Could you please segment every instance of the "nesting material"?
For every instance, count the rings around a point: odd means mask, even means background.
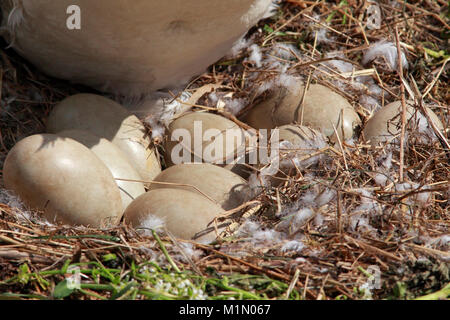
[[[299,231],[301,227],[303,227],[307,222],[311,220],[317,215],[316,211],[309,208],[301,208],[288,213],[281,221],[277,226],[277,230],[282,230],[288,234],[293,234]]]
[[[256,67],[260,68],[262,67],[262,63],[263,57],[261,50],[258,44],[253,44],[249,47],[250,53],[250,55],[248,59],[250,62],[254,63]]]
[[[121,1],[99,0],[3,0],[0,5],[3,12],[3,25],[8,31],[8,39],[15,50],[49,75],[89,85],[102,90],[126,94],[139,94],[178,85],[199,73],[223,56],[242,35],[264,15],[272,0],[207,0],[195,1],[173,0],[168,1],[130,0]],[[70,6],[76,9],[67,13]]]
[[[382,142],[394,142],[398,137],[401,131],[401,120],[402,106],[401,101],[395,101],[378,110],[367,122],[363,130],[363,135],[366,141],[370,141],[372,145],[376,145]],[[435,139],[434,132],[427,120],[420,112],[415,109],[412,102],[408,100],[406,107],[406,119],[411,132],[419,135],[419,140],[423,142],[428,142]],[[443,131],[443,125],[436,114],[432,110],[425,106],[429,115],[433,122],[439,130]]]
[[[283,234],[272,229],[264,229],[257,221],[249,220],[244,221],[240,227],[237,232],[237,237],[247,237],[249,241],[251,241],[254,246],[262,245],[266,245],[269,243],[273,244],[279,242],[283,236]]]
[[[245,108],[248,103],[248,99],[237,98],[233,98],[232,95],[228,94],[218,94],[215,92],[213,92],[208,95],[209,99],[213,105],[214,105],[219,109],[223,108],[224,109],[228,112],[236,116],[237,115]]]
[[[267,172],[268,166],[259,172],[263,175],[269,175],[267,178],[272,186],[277,186],[286,180],[286,178],[298,172],[296,170],[302,170],[317,164],[325,156],[318,150],[325,148],[328,144],[325,137],[318,131],[311,129],[308,127],[292,124],[294,125],[286,125],[278,127],[279,133],[279,158],[274,161],[271,165],[278,165],[274,174],[270,173],[266,174]]]
[[[141,121],[135,116],[130,114],[127,110],[117,103],[112,100],[98,95],[90,94],[76,94],[65,99],[55,106],[49,116],[47,123],[47,131],[50,133],[57,133],[64,130],[75,129],[85,130],[90,132],[101,138],[105,138],[119,147],[128,158],[130,162],[140,175],[143,180],[150,181],[161,172],[161,168],[153,147],[149,138],[145,133],[145,128]]]
[[[72,225],[81,225],[99,227],[117,224],[122,215],[122,204],[119,190],[108,168],[85,146],[69,138],[63,138],[50,134],[38,134],[26,138],[18,142],[11,150],[6,159],[3,170],[3,177],[6,188],[13,191],[33,210],[42,211],[43,215],[51,222],[59,222]]]
[[[247,182],[239,176],[230,171],[215,165],[206,164],[181,164],[170,167],[159,174],[153,181],[156,182],[171,183],[167,184],[151,183],[150,190],[165,188],[171,188],[182,189],[201,194],[206,195],[226,210],[235,208],[242,204],[245,199],[247,188]]]
[[[425,190],[431,189],[427,186],[421,186],[417,183],[413,182],[406,182],[402,183],[395,184],[395,190],[402,193],[406,194],[412,191],[416,191],[418,192],[413,194],[405,198],[403,201],[409,205],[413,205],[424,206],[428,205],[431,201],[432,196],[432,192],[427,191]]]
[[[225,212],[220,206],[214,203],[204,196],[194,192],[180,189],[166,188],[151,190],[139,197],[129,205],[124,214],[125,223],[129,223],[137,229],[145,227],[147,219],[155,220],[154,216],[163,219],[168,230],[176,237],[183,239],[191,239],[198,233],[206,229],[211,221],[218,215]],[[196,241],[205,242],[212,242],[216,237],[216,233],[213,231],[196,239]]]
[[[169,126],[168,139],[166,145],[166,163],[170,165],[183,163],[202,162],[220,164],[230,163],[245,150],[246,136],[245,132],[234,122],[224,117],[210,113],[202,112],[192,112],[181,116],[172,122]]]
[[[360,200],[360,204],[351,212],[349,222],[349,227],[351,231],[356,232],[365,233],[369,233],[376,234],[376,229],[371,225],[370,220],[377,216],[381,215],[383,208],[374,200],[375,196],[372,192],[367,190],[363,188],[361,188],[354,191],[361,195]]]
[[[41,226],[55,226],[51,223],[45,217],[34,211],[29,209],[25,203],[17,195],[14,191],[0,188],[0,203],[7,206],[11,208],[11,210],[15,215],[19,223],[31,221]]]
[[[304,85],[299,81],[293,85],[288,87],[282,86],[275,89],[271,97],[253,108],[248,112],[244,119],[248,124],[256,128],[264,128],[269,129],[282,125],[296,123],[307,126],[320,131],[326,136],[330,137],[334,141],[336,138],[334,127],[342,139],[348,139],[353,136],[355,127],[361,124],[359,117],[350,103],[344,98],[335,92],[324,86],[317,84],[310,85],[303,99]]]
[[[192,108],[190,104],[194,104],[198,101],[192,99],[192,94],[186,91],[182,91],[177,89],[171,89],[170,93],[159,91],[146,95],[144,99],[141,99],[137,102],[135,98],[128,98],[124,99],[123,106],[128,110],[149,124],[152,130],[152,137],[156,137],[164,135],[166,126],[176,117],[186,112]]]
[[[396,46],[394,43],[383,40],[370,46],[368,50],[364,52],[363,59],[362,57],[362,62],[365,66],[379,57],[383,58],[386,63],[391,70],[397,70],[398,58],[398,51]],[[404,69],[408,68],[408,62],[405,55],[402,50],[401,55],[401,62]]]
[[[303,85],[301,81],[296,81],[289,86],[281,85],[277,85],[272,91],[269,97],[254,107],[247,113],[243,119],[246,123],[256,129],[271,129],[279,125],[288,124],[292,122],[288,120],[289,122],[280,124],[276,122],[278,118],[276,114],[280,109],[285,110],[291,106],[295,109],[298,105],[301,99]],[[270,88],[264,88],[265,90]]]
[[[123,211],[136,198],[146,192],[140,176],[134,167],[130,164],[128,159],[124,153],[115,145],[104,138],[98,137],[88,131],[78,130],[66,130],[57,134],[60,136],[70,138],[82,144],[91,150],[108,168],[111,172],[120,191],[123,207]]]
[[[315,152],[328,146],[326,139],[321,133],[308,127],[299,125],[285,125],[279,127],[280,152],[288,154],[287,160],[290,162],[294,162],[295,166],[302,168],[315,164],[321,157],[320,155],[310,156]]]

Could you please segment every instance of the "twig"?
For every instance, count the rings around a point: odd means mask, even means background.
[[[405,140],[406,120],[406,111],[405,90],[403,82],[403,69],[401,57],[402,52],[401,52],[398,28],[399,27],[395,26],[395,34],[397,50],[397,59],[398,75],[400,79],[401,102],[402,106],[401,123],[400,144],[400,148],[399,171],[399,181],[403,183],[404,177],[404,144]]]
[[[373,253],[379,254],[391,259],[394,260],[401,262],[403,259],[397,256],[386,251],[373,246],[366,243],[362,241],[357,240],[347,235],[344,235],[346,239],[353,242],[358,246],[364,249],[365,250],[370,251]]]
[[[148,184],[155,184],[172,186],[187,187],[192,188],[207,198],[211,201],[217,204],[217,201],[212,198],[200,190],[200,189],[193,185],[187,184],[176,183],[166,182],[153,181],[141,180],[126,179],[120,178],[114,178],[115,180],[133,182],[138,182]]]
[[[285,295],[285,298],[288,299],[289,299],[291,293],[295,286],[298,281],[299,275],[300,275],[300,271],[301,270],[297,269],[296,270],[293,277],[291,282]]]

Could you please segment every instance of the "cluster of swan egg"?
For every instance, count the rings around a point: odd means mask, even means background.
[[[362,122],[354,108],[343,96],[320,84],[311,84],[306,90],[304,83],[299,79],[271,89],[266,99],[260,102],[253,107],[242,117],[242,121],[257,129],[278,129],[280,145],[280,159],[276,173],[269,172],[267,181],[273,186],[277,186],[294,172],[318,163],[324,157],[318,151],[327,147],[327,139],[333,143],[350,139],[357,137],[357,127],[362,126]],[[402,108],[400,101],[395,101],[380,109],[366,121],[361,134],[362,141],[368,142],[373,146],[395,142],[400,133]],[[415,141],[421,143],[429,143],[435,140],[435,130],[443,131],[444,127],[438,116],[429,108],[425,106],[428,117],[426,117],[414,106],[413,102],[407,101],[406,118],[408,131],[414,132]],[[262,175],[266,175],[264,170],[260,170]],[[433,125],[426,119],[429,118]],[[318,155],[314,155],[317,151]]]
[[[278,164],[280,168],[271,179],[273,185],[277,185],[288,173],[289,169],[303,167],[316,163],[320,156],[307,159],[309,155],[327,146],[327,138],[333,142],[342,141],[354,137],[356,128],[361,125],[361,120],[351,104],[343,97],[329,88],[319,84],[311,84],[307,89],[301,79],[282,84],[268,91],[266,98],[254,106],[242,117],[242,121],[256,129],[266,129],[272,134],[274,129],[278,129],[280,158],[283,160]],[[261,167],[262,163],[257,165]]]
[[[168,167],[153,180],[148,192],[140,196],[130,204],[125,212],[125,220],[137,228],[144,228],[151,223],[154,216],[164,220],[169,231],[180,237],[192,238],[209,225],[211,230],[211,221],[223,212],[237,207],[242,204],[251,193],[244,168],[249,167],[247,163],[243,164],[236,163],[236,158],[242,148],[248,151],[249,134],[233,121],[220,115],[203,112],[188,112],[173,120],[169,125],[165,149],[165,160]],[[295,88],[282,88],[271,97],[254,108],[243,117],[245,122],[257,129],[278,129],[280,154],[285,153],[289,156],[279,162],[279,170],[270,178],[272,185],[278,186],[289,173],[290,169],[302,169],[317,163],[321,156],[320,150],[328,147],[327,138],[333,142],[337,141],[336,134],[343,140],[355,137],[355,128],[362,123],[349,101],[322,85],[311,85],[305,97],[303,85],[299,82]],[[366,138],[374,139],[386,134],[383,130],[388,124],[390,119],[396,112],[390,104],[371,117],[365,127]],[[213,230],[195,239],[208,242],[214,239],[217,230]],[[437,117],[429,109],[431,118],[438,121]],[[303,119],[304,125],[299,125],[297,119]],[[175,158],[181,159],[181,163],[176,163]],[[438,128],[442,129],[442,124],[436,123]],[[255,167],[262,168],[259,162]],[[411,115],[414,109],[408,109]],[[189,163],[195,161],[202,163]]]
[[[37,134],[19,141],[6,158],[3,173],[6,188],[15,191],[27,205],[42,212],[49,220],[70,224],[98,227],[118,224],[122,220],[138,229],[147,229],[154,217],[162,219],[168,230],[176,237],[207,242],[214,240],[219,229],[211,227],[211,223],[218,216],[241,205],[250,193],[248,181],[236,173],[237,163],[223,165],[238,154],[239,150],[248,146],[248,134],[236,123],[222,116],[205,112],[187,112],[169,123],[167,140],[164,146],[166,169],[162,171],[160,164],[142,123],[118,104],[104,97],[88,94],[79,94],[65,99],[55,107],[48,119],[46,134]],[[312,84],[304,97],[302,84],[297,85],[296,90],[283,88],[277,93],[251,110],[243,119],[256,128],[279,129],[280,152],[293,151],[295,158],[283,158],[279,170],[272,178],[274,185],[278,185],[291,169],[305,168],[318,161],[312,153],[327,147],[327,136],[333,142],[337,134],[342,139],[353,138],[355,126],[362,123],[353,108],[344,98],[322,86]],[[365,125],[363,137],[374,144],[396,134],[398,126],[391,122],[400,112],[400,104],[395,102],[379,110]],[[427,109],[437,128],[443,128],[437,116]],[[408,119],[413,116],[414,108],[408,104]],[[182,152],[181,163],[173,160]],[[295,119],[303,119],[303,126]],[[209,158],[202,152],[208,150]]]
[[[30,136],[18,142],[11,150],[6,158],[3,170],[5,187],[15,192],[29,207],[42,213],[44,217],[53,222],[94,227],[104,227],[116,225],[122,220],[138,228],[145,228],[148,220],[155,216],[163,219],[169,231],[177,237],[189,239],[208,227],[209,223],[218,215],[242,204],[247,183],[243,178],[219,166],[206,163],[173,165],[162,171],[154,150],[141,122],[115,102],[104,97],[90,94],[79,94],[67,98],[54,107],[47,121],[47,133]],[[210,114],[194,114],[199,117],[205,128],[218,128],[223,131],[234,127],[224,118]],[[215,233],[208,232],[196,240],[209,242],[215,238]],[[187,114],[187,122],[182,122],[181,126],[190,126],[192,114]]]
[[[16,192],[29,207],[41,212],[49,221],[96,227],[116,225],[122,220],[138,228],[147,228],[153,216],[161,218],[170,232],[180,238],[190,239],[206,228],[219,215],[242,204],[246,198],[249,169],[247,152],[242,165],[235,159],[251,138],[237,123],[219,115],[205,112],[189,112],[172,121],[169,125],[164,157],[167,168],[161,172],[161,164],[141,121],[114,101],[98,95],[78,94],[61,101],[48,116],[47,133],[33,135],[20,141],[11,149],[4,163],[3,174],[5,187]],[[50,75],[86,84],[105,91],[137,95],[160,88],[176,85],[201,71],[222,56],[263,14],[271,0],[213,0],[202,0],[194,5],[177,0],[166,2],[135,0],[140,4],[129,7],[128,0],[113,4],[105,0],[98,0],[96,6],[85,0],[76,1],[83,11],[83,27],[76,31],[67,29],[67,7],[73,3],[68,0],[55,1],[45,0],[7,0],[0,3],[3,14],[2,24],[13,47],[22,55]],[[312,153],[325,147],[328,138],[333,142],[352,138],[361,121],[351,104],[340,94],[320,84],[306,85],[299,79],[272,89],[267,98],[247,112],[241,119],[255,129],[279,129],[280,152],[292,151],[296,156],[284,159],[274,179],[288,175],[290,169],[304,168],[317,162],[318,157],[309,157]],[[395,139],[399,134],[400,102],[395,102],[382,108],[369,119],[363,128],[363,138],[374,145]],[[431,110],[427,109],[436,128],[443,131],[443,125]],[[196,239],[208,242],[215,238],[215,232],[209,232]],[[407,104],[407,121],[416,113],[414,107]],[[142,34],[142,29],[150,40],[143,44],[139,37],[129,37]],[[110,47],[96,45],[107,42],[118,50],[111,52]],[[180,42],[183,38],[184,50],[174,50]],[[35,31],[36,20],[43,27]],[[217,6],[221,8],[221,17],[217,16]],[[105,23],[112,17],[116,23]],[[184,9],[177,13],[172,7]],[[238,22],[230,27],[230,20]],[[125,63],[118,64],[118,57]],[[117,35],[113,41],[111,34]]]
[[[107,98],[91,94],[78,94],[64,99],[52,110],[47,123],[47,133],[34,135],[21,140],[11,149],[4,163],[4,179],[5,187],[14,191],[28,206],[43,213],[51,221],[96,227],[118,224],[125,209],[133,200],[145,192],[143,181],[153,179],[161,170],[154,151],[150,146],[150,140],[146,138],[143,124],[134,116],[128,113],[122,106]]]
[[[202,0],[191,2],[176,0],[163,2],[154,0],[92,1],[6,0],[0,2],[0,9],[3,16],[1,27],[7,40],[16,51],[49,75],[91,86],[103,91],[138,96],[160,89],[179,85],[186,82],[223,56],[266,12],[272,0]],[[142,198],[150,198],[152,214],[158,215],[167,210],[157,204],[171,200],[167,208],[177,208],[170,204],[191,197],[202,197],[205,206],[213,213],[234,202],[216,195],[241,181],[234,176],[229,184],[221,184],[215,192],[212,185],[205,187],[197,186],[199,190],[207,189],[209,198],[202,194],[173,187],[170,194],[164,190],[145,190],[155,186],[150,182],[161,173],[159,160],[144,132],[144,126],[137,118],[112,101],[99,96],[82,94],[70,97],[58,104],[49,116],[46,134],[25,138],[12,149],[5,163],[5,187],[13,190],[31,207],[41,211],[52,220],[78,225],[101,226],[106,219],[114,224],[120,221],[124,211],[131,216],[136,216],[131,211]],[[215,174],[226,180],[232,173],[217,166]],[[185,184],[184,172],[178,175],[174,183]],[[187,215],[198,210],[194,208],[185,209]],[[182,238],[191,233],[174,233]],[[208,172],[215,169],[208,166],[201,166]],[[189,222],[183,223],[181,228],[189,228]],[[178,50],[180,41],[184,43],[183,50]],[[221,159],[209,159],[214,163]],[[157,179],[166,179],[168,174]],[[128,219],[135,224],[137,219]],[[156,198],[165,200],[159,203]]]

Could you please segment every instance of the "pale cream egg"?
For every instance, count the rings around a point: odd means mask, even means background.
[[[101,138],[87,131],[73,129],[75,130],[67,130],[59,132],[58,135],[62,137],[68,137],[82,144],[90,149],[108,168],[111,172],[119,188],[121,195],[123,210],[136,198],[145,192],[144,184],[140,182],[142,179],[134,167],[130,164],[129,160],[119,148],[105,138]]]
[[[199,242],[208,243],[214,241],[216,237],[216,233],[213,227],[208,233],[208,225],[219,215],[225,211],[222,208],[201,194],[181,189],[165,188],[151,190],[139,197],[130,204],[124,214],[124,223],[131,224],[135,229],[151,227],[155,217],[162,220],[168,231],[178,238],[185,239],[194,239]],[[206,229],[206,233],[197,238],[195,236],[199,236],[201,232],[205,232]]]
[[[228,211],[229,210],[235,208],[242,204],[245,199],[248,186],[244,179],[230,171],[221,167],[214,165],[205,163],[203,164],[181,164],[170,167],[160,173],[154,180],[150,187],[150,190],[156,189],[167,188],[183,189],[205,195]]]
[[[168,165],[193,162],[202,162],[220,164],[230,163],[241,154],[244,154],[246,146],[246,133],[234,122],[224,117],[215,114],[204,112],[191,112],[183,115],[171,122],[169,126],[168,139],[166,143],[166,151],[165,158]]]
[[[362,132],[364,139],[374,145],[383,142],[391,142],[398,138],[401,131],[401,119],[402,105],[401,101],[395,101],[379,109],[367,122]],[[406,105],[406,115],[407,125],[412,131],[411,133],[418,135],[420,140],[426,143],[429,142],[434,134],[432,129],[425,117],[425,116],[415,109],[412,102],[408,101]],[[430,118],[439,130],[443,131],[444,128],[442,123],[434,112],[430,108],[425,107],[429,114]]]
[[[47,131],[50,133],[57,133],[64,130],[75,129],[85,130],[110,141],[119,147],[128,158],[143,180],[150,181],[161,172],[161,167],[149,137],[146,134],[145,128],[141,121],[116,102],[103,96],[91,94],[76,94],[65,99],[56,105],[50,114],[47,123]]]
[[[3,169],[3,177],[6,189],[14,191],[30,208],[39,211],[51,222],[59,222],[71,225],[81,225],[95,227],[103,227],[117,224],[122,216],[122,203],[120,193],[111,173],[98,157],[86,147],[73,139],[60,137],[52,134],[36,134],[28,137],[18,142],[10,151],[5,161]]]
[[[279,87],[274,90],[268,98],[254,107],[244,116],[243,120],[251,126],[258,129],[262,128],[271,129],[283,125],[295,123],[306,126],[319,131],[334,141],[336,140],[335,129],[341,139],[348,139],[353,137],[355,128],[361,124],[360,118],[350,103],[343,97],[329,88],[319,84],[313,84],[309,86],[303,99],[305,88],[300,80],[288,87]]]

